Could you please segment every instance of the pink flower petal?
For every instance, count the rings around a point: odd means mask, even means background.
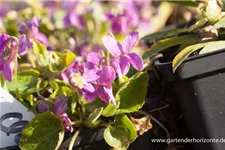
[[[4,65],[4,60],[0,60],[0,71],[3,71]]]
[[[111,60],[111,64],[115,70],[119,77],[121,77],[127,74],[129,70],[130,66],[130,64],[129,60],[125,57],[121,55],[121,57],[117,59]]]
[[[113,38],[109,36],[104,36],[103,39],[103,43],[107,50],[115,57],[119,56],[121,54],[122,50],[122,45]]]
[[[112,86],[110,85],[106,85],[108,86],[104,86],[104,90],[108,95],[110,98],[110,102],[111,100],[113,104],[116,105],[116,101],[113,94]]]
[[[100,76],[98,80],[98,83],[102,85],[107,85],[112,83],[115,78],[115,73],[114,69],[110,66],[105,66],[103,69],[98,72],[99,77]]]
[[[134,32],[129,33],[124,40],[122,45],[123,47],[123,51],[124,53],[128,53],[135,44],[137,41],[139,37],[139,36],[138,32],[134,31]]]
[[[97,95],[96,91],[92,92],[87,91],[82,89],[83,90],[79,90],[79,93],[84,96],[85,100],[90,103],[91,102],[95,100],[97,96]]]
[[[126,57],[127,57],[129,61],[135,69],[139,71],[143,69],[143,60],[142,59],[138,54],[134,53],[129,53],[131,54],[127,54]]]
[[[85,66],[86,68],[91,69],[95,69],[99,66],[101,58],[101,57],[98,53],[92,52],[88,54],[87,57],[87,62]]]
[[[113,94],[112,90],[112,86],[111,85],[103,86],[99,85],[101,86],[97,86],[96,90],[99,98],[106,102],[107,103],[108,103],[112,101],[113,104],[116,105],[116,101]]]
[[[87,82],[91,82],[96,80],[101,76],[97,75],[97,72],[100,70],[95,69],[91,69],[86,71],[85,71],[82,76],[83,79]]]
[[[4,64],[3,72],[2,72],[4,77],[6,77],[4,78],[10,82],[12,81],[14,66],[15,68],[15,63],[12,61],[8,62],[6,62],[5,66]]]
[[[100,86],[102,85],[98,86],[97,85],[96,90],[97,94],[99,98],[107,103],[109,103],[111,98],[110,98],[109,94],[105,91],[104,86]]]
[[[64,82],[69,83],[69,74],[68,76],[67,72],[62,72],[61,74],[61,78],[62,78]]]
[[[123,76],[122,73],[119,62],[119,59],[114,59],[116,60],[111,60],[110,65],[111,63],[111,65],[115,70],[118,76],[121,77]]]
[[[85,91],[94,92],[95,90],[92,84],[90,83],[86,83],[83,88]]]
[[[127,74],[130,68],[130,64],[128,59],[124,56],[121,56],[119,60],[119,64],[121,69],[121,72],[123,76]]]
[[[0,37],[0,57],[2,55],[10,39],[10,36],[6,34],[1,34]]]

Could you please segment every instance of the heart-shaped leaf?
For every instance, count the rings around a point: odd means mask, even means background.
[[[62,142],[64,137],[64,127],[61,119],[55,115],[50,112],[46,112],[41,114],[36,115],[28,125],[23,129],[22,136],[19,146],[20,146],[21,150],[57,150]]]
[[[36,93],[37,89],[38,77],[31,75],[24,75],[20,73],[17,76],[17,81],[15,77],[12,82],[5,82],[7,83],[7,87],[9,90],[10,91],[15,92],[17,90],[17,86],[15,85],[18,85],[18,92],[21,94],[27,94]],[[48,85],[48,81],[42,80],[40,84],[39,90],[41,90],[47,86]]]
[[[107,105],[103,112],[103,115],[107,117],[110,116],[117,115],[115,114],[128,113],[133,112],[138,110],[143,106],[145,98],[147,91],[148,80],[148,76],[147,72],[139,72],[132,77],[126,82],[123,85],[118,91],[115,96],[117,102],[117,106],[116,106],[112,104],[111,103]]]
[[[110,126],[105,129],[104,134],[104,138],[107,143],[111,146],[115,148],[125,149],[129,147],[130,143],[131,143],[136,139],[137,135],[135,127],[128,117],[126,115],[122,114],[115,116],[115,124],[114,126]]]

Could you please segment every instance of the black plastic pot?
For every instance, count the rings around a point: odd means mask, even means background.
[[[85,128],[83,129],[82,129],[76,140],[74,144],[73,150],[112,150],[112,149],[105,141],[103,137],[104,129],[105,128],[97,128],[89,129]],[[136,139],[129,147],[128,150],[138,150],[136,149],[146,150],[155,149],[156,147],[156,143],[152,143],[150,137],[150,129],[149,131],[145,133],[141,136]],[[67,135],[65,136],[65,140],[60,147],[59,150],[63,150],[68,148],[69,146],[70,141],[72,137],[72,134]],[[2,150],[20,150],[18,146],[12,146],[14,147],[9,147],[1,149]]]
[[[221,143],[217,142],[209,143],[200,143],[198,142],[194,144],[194,149],[199,150],[225,150],[225,50],[220,50],[218,51],[201,55],[190,57],[185,61],[179,67],[173,75],[172,70],[172,63],[168,62],[156,61],[155,66],[158,71],[163,74],[164,78],[169,81],[173,82],[179,101],[183,114],[185,120],[189,131],[190,131],[190,138],[200,139],[203,138],[212,140],[214,138],[220,140]]]
[[[95,128],[93,129],[82,129],[74,144],[74,150],[92,150],[96,149],[101,150],[110,150],[112,149],[105,141],[103,137],[104,129],[105,128]],[[129,146],[128,150],[136,150],[141,148],[143,150],[155,149],[155,144],[153,143],[151,143],[151,141],[149,137],[149,132],[146,132],[146,133],[139,137]],[[65,149],[69,147],[69,144],[72,137],[71,137],[64,141],[60,148],[61,149],[65,148]]]

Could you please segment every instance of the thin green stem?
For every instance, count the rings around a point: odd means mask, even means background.
[[[36,92],[38,96],[38,97],[47,102],[54,103],[52,101],[45,97],[41,95],[39,91],[41,82],[41,79],[38,79],[38,82],[36,88],[37,89]]]
[[[15,75],[16,93],[17,98],[20,98],[18,85],[18,81],[17,72],[18,74],[17,70],[18,62],[17,57],[18,55],[19,41],[16,37],[12,36],[10,37],[12,41],[13,39],[16,43],[16,45],[14,49],[15,50],[13,56],[14,54],[14,60],[15,66],[14,71]]]
[[[76,139],[80,132],[80,127],[75,133],[72,138],[70,142],[68,150],[72,150],[73,149],[73,145],[74,145]]]
[[[110,55],[109,51],[106,51],[106,65],[109,66],[110,64]]]

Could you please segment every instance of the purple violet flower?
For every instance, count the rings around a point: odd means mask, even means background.
[[[6,34],[1,34],[0,37],[0,57],[2,55],[4,51],[7,46],[7,44],[8,44],[10,40],[10,36]]]
[[[97,93],[97,96],[107,103],[111,102],[111,100],[113,104],[116,105],[116,101],[113,95],[111,83],[115,80],[116,76],[116,74],[114,70],[111,66],[107,66],[100,55],[94,52],[90,53],[89,53],[87,57],[86,69],[89,69],[96,70],[96,74],[100,77],[97,80],[92,82],[94,86]]]
[[[72,123],[66,112],[67,104],[68,99],[66,98],[61,98],[61,99],[57,97],[56,96],[56,100],[53,106],[53,113],[62,119],[63,123],[64,127],[65,125],[65,130],[71,132],[73,132],[74,128],[73,130]],[[38,106],[38,111],[41,113],[50,111],[49,110],[49,105],[44,101],[42,101]]]
[[[85,26],[85,21],[82,15],[73,13],[69,13],[64,17],[63,21],[64,21],[65,28],[66,27],[74,26],[81,30],[85,28],[86,24]]]
[[[22,23],[18,25],[18,30],[20,34],[22,34],[20,38],[19,39],[19,48],[18,52],[20,56],[22,56],[26,54],[31,47],[32,49],[32,40],[37,40],[46,46],[48,46],[48,40],[46,36],[44,34],[40,33],[39,32],[38,28],[41,22],[41,20],[39,20],[35,17],[33,17],[31,21],[26,23]]]
[[[0,46],[2,51],[1,50],[0,61],[0,73],[1,71],[4,77],[4,78],[10,82],[12,81],[14,68],[15,68],[15,62],[14,58],[18,55],[16,53],[17,43],[9,38],[11,37],[3,33],[3,35],[0,35],[0,41],[2,42]],[[6,48],[8,44],[9,41],[10,42],[10,48],[6,50]],[[2,38],[3,42],[1,40]]]
[[[32,49],[32,43],[27,39],[25,34],[24,34],[20,36],[19,41],[19,45],[18,54],[21,56],[25,55],[28,51],[31,47]]]
[[[65,76],[62,76],[64,81],[69,81],[71,84],[72,85],[77,88],[79,92],[83,95],[87,102],[91,102],[96,99],[97,95],[95,91],[95,89],[91,83],[91,82],[96,81],[99,77],[99,75],[97,75],[97,70],[93,69],[92,69],[85,71],[81,76],[81,73],[77,70],[72,68],[68,68],[70,69],[67,69],[66,73],[62,74]]]
[[[129,53],[132,47],[134,46],[138,39],[138,32],[134,31],[134,32],[129,33],[126,37],[123,42],[123,44],[121,44],[118,42],[113,38],[109,36],[104,36],[103,39],[103,43],[107,50],[111,53],[114,58],[111,61],[111,65],[113,66],[119,77],[126,75],[128,72],[130,67],[130,63],[138,71],[142,70],[143,66],[143,61],[141,57],[138,54],[134,53]]]
[[[119,15],[117,16],[112,19],[111,30],[113,33],[125,34],[129,32],[129,23],[127,17],[124,15]]]

